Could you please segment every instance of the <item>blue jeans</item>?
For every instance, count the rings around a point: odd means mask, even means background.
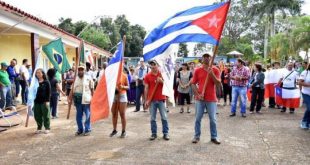
[[[25,104],[27,103],[28,99],[28,90],[27,81],[22,80],[21,79],[20,84],[22,88],[21,94],[22,96],[22,103]]]
[[[77,104],[75,105],[76,107],[77,112],[76,115],[76,120],[78,128],[78,132],[82,133],[85,132],[90,132],[91,128],[90,123],[90,104]],[[84,128],[83,126],[83,113],[85,113],[85,117]]]
[[[56,117],[57,115],[57,108],[59,97],[59,93],[52,93],[50,99],[50,107],[52,114],[51,112],[52,116],[52,117]]]
[[[207,107],[210,123],[210,127],[211,139],[216,139],[217,137],[217,121],[216,117],[217,107],[216,102],[210,102],[198,100],[196,100],[196,105],[195,122],[195,138],[200,138],[201,132],[201,120],[204,114],[204,111]]]
[[[7,107],[12,106],[12,102],[11,91],[11,86],[9,85],[10,86],[2,87],[1,89],[0,104],[0,108],[4,108],[3,109]]]
[[[310,96],[305,94],[302,94],[304,101],[306,105],[306,110],[304,114],[304,116],[302,120],[303,124],[304,122],[307,128],[308,127],[309,129],[310,125]]]
[[[164,101],[152,101],[150,105],[150,109],[151,119],[150,117],[151,128],[152,134],[157,134],[157,128],[156,119],[157,109],[158,109],[161,116],[162,126],[163,131],[162,129],[163,134],[168,134],[169,129],[168,125],[167,114],[165,106]]]
[[[241,101],[241,113],[244,114],[246,113],[246,104],[247,98],[246,94],[247,90],[247,87],[245,87],[233,86],[232,89],[232,100],[231,109],[231,113],[236,113],[236,110],[238,98],[240,95]]]
[[[138,85],[136,88],[136,111],[140,111],[140,105],[141,107],[140,99],[144,92],[144,85]]]

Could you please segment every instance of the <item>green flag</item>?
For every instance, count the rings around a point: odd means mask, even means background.
[[[70,69],[71,68],[67,58],[61,38],[52,41],[46,45],[45,44],[42,48],[44,52],[54,67],[59,72],[64,73]]]
[[[85,65],[85,54],[84,41],[82,41],[80,47],[80,54],[79,65]]]

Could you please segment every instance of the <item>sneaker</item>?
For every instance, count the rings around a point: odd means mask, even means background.
[[[169,113],[169,109],[167,108],[166,107],[167,111],[166,109],[167,113]]]
[[[244,112],[241,116],[241,117],[246,118],[246,114]]]
[[[139,112],[141,110],[134,110],[136,111],[132,111],[135,112]]]
[[[261,111],[256,111],[257,114],[262,114]]]
[[[182,107],[180,110],[180,113],[183,113],[184,111],[184,109]]]
[[[156,139],[157,137],[157,135],[156,134],[152,134],[150,138],[148,139],[152,141]]]
[[[126,135],[126,131],[122,131],[120,138],[125,138],[127,134]]]
[[[294,114],[294,110],[290,110],[290,114]]]
[[[170,136],[168,134],[164,134],[163,139],[167,141],[170,140]]]
[[[112,137],[116,135],[117,133],[116,129],[115,131],[114,129],[110,135],[110,137]]]
[[[253,111],[250,111],[250,114],[253,114]]]
[[[187,112],[187,113],[191,113],[191,111],[188,107]]]
[[[223,104],[223,106],[226,106],[227,105],[225,101]]]
[[[83,134],[83,132],[81,132],[77,131],[75,134],[75,136],[79,136]]]
[[[44,131],[44,134],[49,134],[50,132],[50,130],[48,129]]]
[[[231,112],[230,117],[232,117],[236,116],[236,113],[232,113]]]
[[[281,111],[282,113],[286,112],[286,109],[281,109],[280,113]]]
[[[35,134],[39,134],[42,133],[42,130],[37,130],[36,129]]]
[[[301,122],[300,127],[302,129],[309,129],[309,126],[306,125],[306,122]]]
[[[196,144],[197,143],[201,140],[199,139],[201,138],[195,137],[192,139],[192,143]]]
[[[89,136],[91,131],[87,131],[82,135],[86,136]]]

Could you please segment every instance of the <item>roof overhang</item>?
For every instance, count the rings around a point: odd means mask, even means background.
[[[61,37],[63,42],[67,45],[73,47],[79,47],[81,40],[81,38],[79,38],[71,34],[66,32],[61,29],[42,20],[18,9],[2,2],[0,1],[1,5],[0,6],[0,23],[6,24],[7,25],[11,28],[17,29],[23,31],[30,33],[35,33],[39,35],[41,37],[43,37],[50,40],[54,40]],[[94,52],[99,55],[110,56],[111,56],[111,53],[100,48],[94,45],[87,42],[85,42],[85,48]],[[1,30],[0,33],[1,35]]]

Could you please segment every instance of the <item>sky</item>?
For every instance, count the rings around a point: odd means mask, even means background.
[[[90,23],[96,16],[109,17],[115,18],[118,15],[125,14],[131,24],[139,24],[146,28],[147,32],[156,27],[168,18],[178,12],[195,6],[208,5],[216,1],[217,0],[88,0],[84,1],[80,0],[2,0],[26,12],[27,12],[48,22],[55,25],[59,23],[59,17],[72,18],[74,22],[81,20],[83,20]],[[302,8],[302,13],[310,14],[310,0],[305,0],[305,3]]]

